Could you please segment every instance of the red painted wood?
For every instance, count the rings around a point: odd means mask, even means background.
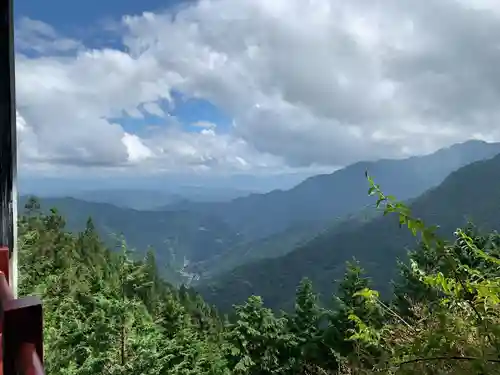
[[[43,352],[43,318],[41,302],[39,298],[30,296],[19,299],[9,300],[4,302],[3,330],[4,360],[3,358],[4,375],[16,374],[21,369],[33,369],[29,371],[34,371],[39,367],[36,363],[42,364]],[[34,357],[38,357],[38,363],[33,362]],[[31,350],[32,355],[26,355]],[[36,372],[37,375],[45,374]]]
[[[42,305],[40,299],[36,297],[26,297],[19,299],[14,299],[12,291],[8,284],[9,264],[9,253],[7,248],[0,248],[0,302],[2,306],[2,313],[0,321],[0,375],[14,375],[18,374],[35,375],[44,375],[43,362],[43,318]]]
[[[14,300],[13,292],[12,291],[8,284],[8,281],[6,275],[0,272],[0,300],[3,303],[8,302],[6,301]]]
[[[23,375],[40,375],[44,374],[44,369],[36,350],[35,346],[32,344],[23,344],[20,349],[20,353],[18,359],[18,367]]]
[[[10,275],[9,270],[9,249],[6,247],[0,247],[0,272],[1,272],[5,275],[7,280],[11,280],[9,278]]]

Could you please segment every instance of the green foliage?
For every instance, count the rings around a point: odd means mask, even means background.
[[[88,218],[92,216],[92,225],[94,230],[107,245],[112,247],[115,242],[115,235],[124,235],[129,246],[137,250],[137,259],[144,256],[149,245],[157,251],[159,268],[163,277],[167,277],[172,282],[180,283],[187,278],[179,275],[179,269],[183,268],[185,259],[195,263],[217,255],[240,242],[239,238],[233,229],[225,223],[212,215],[200,213],[192,213],[185,210],[151,211],[139,211],[128,208],[118,207],[108,204],[91,202],[70,198],[41,198],[38,202],[35,198],[22,196],[20,200],[33,209],[49,214],[49,208],[56,207],[67,221],[67,231],[81,231],[85,229]],[[35,201],[37,206],[32,206]]]
[[[321,326],[324,322],[325,310],[320,307],[318,303],[318,296],[314,292],[312,284],[309,279],[303,279],[297,289],[296,295],[295,310],[293,314],[287,316],[288,322],[288,331],[295,336],[297,341],[295,356],[303,361],[307,363],[313,362],[317,362],[320,348],[322,331]]]
[[[189,302],[181,300],[176,289],[162,280],[157,272],[155,259],[152,253],[147,253],[144,261],[133,261],[125,243],[121,242],[118,251],[109,251],[100,240],[90,219],[83,233],[74,234],[64,231],[64,221],[55,210],[48,214],[41,214],[34,199],[19,222],[21,293],[41,295],[44,305],[45,357],[47,373],[78,374],[225,374],[227,370],[217,329],[219,317],[199,298],[196,302],[203,320],[213,321],[211,335],[207,336],[194,322],[201,316],[194,318]],[[202,316],[210,310],[210,315]]]
[[[64,219],[54,210],[47,214],[41,212],[37,200],[31,200],[19,222],[21,293],[41,295],[44,304],[45,358],[47,374],[119,374],[228,375],[376,374],[500,374],[500,235],[495,232],[484,234],[471,224],[455,230],[451,241],[440,239],[437,227],[429,227],[403,204],[384,194],[367,174],[370,185],[369,193],[377,198],[377,205],[385,215],[396,214],[400,226],[407,228],[418,240],[406,263],[400,262],[398,277],[394,284],[394,298],[382,300],[357,261],[348,262],[331,305],[322,305],[310,279],[302,279],[296,290],[293,309],[278,315],[265,305],[261,297],[251,295],[243,305],[235,306],[230,318],[223,318],[192,289],[182,286],[178,288],[164,281],[158,272],[155,254],[148,250],[141,261],[131,254],[124,240],[111,250],[101,241],[92,220],[88,220],[84,231],[75,234],[66,231]]]
[[[284,372],[290,369],[290,361],[292,357],[285,355],[291,346],[295,345],[293,335],[286,332],[286,318],[276,318],[270,309],[264,307],[261,298],[252,295],[244,305],[235,307],[237,319],[235,323],[230,325],[227,339],[232,345],[228,356],[231,369],[235,373],[247,373],[272,374]]]
[[[356,334],[351,337],[371,345],[384,354],[374,368],[384,368],[386,372],[408,374],[419,372],[434,374],[500,373],[500,328],[500,261],[497,243],[499,238],[495,233],[481,238],[470,228],[456,230],[454,243],[450,243],[442,240],[437,236],[435,227],[427,227],[422,220],[413,217],[409,209],[392,197],[385,195],[367,174],[370,185],[369,193],[377,196],[377,206],[382,206],[385,214],[394,213],[398,216],[400,225],[405,226],[421,240],[421,253],[413,253],[409,268],[404,269],[404,274],[411,275],[408,292],[412,299],[406,299],[405,311],[412,310],[403,317],[382,303],[374,292],[367,289],[362,292],[369,304],[375,302],[384,307],[392,318],[387,320],[383,327],[379,329],[354,313],[351,317],[357,324]],[[404,286],[400,285],[397,293],[405,293]],[[427,290],[427,297],[421,295]],[[428,260],[434,260],[433,266]]]
[[[388,300],[391,296],[391,280],[398,277],[397,260],[407,263],[407,250],[415,248],[415,238],[410,231],[398,227],[398,217],[394,215],[378,215],[365,222],[356,224],[349,220],[350,225],[343,225],[330,228],[281,258],[254,262],[234,269],[213,279],[211,285],[197,287],[205,300],[218,306],[223,312],[229,312],[233,304],[242,302],[251,294],[260,295],[269,307],[290,311],[293,307],[293,294],[302,277],[310,278],[325,304],[332,292],[332,281],[341,279],[344,269],[343,265],[354,257],[359,261],[373,282],[373,286]],[[368,166],[388,195],[392,194],[405,201],[416,217],[423,220],[428,225],[440,225],[435,234],[444,240],[454,241],[453,234],[457,228],[464,228],[469,220],[473,221],[483,234],[498,228],[498,219],[500,195],[500,156],[463,167],[455,166],[452,173],[443,181],[446,173],[433,183],[435,187],[423,193],[413,190],[415,177],[426,177],[431,173],[429,168],[440,167],[443,155],[441,153],[434,165],[422,165],[417,174],[410,165],[406,171],[399,170],[388,178],[384,178],[384,171],[373,165]],[[341,191],[331,187],[325,200],[332,203],[348,201],[355,195],[356,200],[366,197],[366,205],[370,205],[375,213],[382,211],[373,208],[376,198],[367,195],[363,173],[367,165],[360,164],[353,175],[359,180],[353,180]],[[414,195],[403,195],[395,186],[414,191]],[[330,206],[330,217],[341,214],[336,208]],[[394,169],[399,161],[394,161]]]

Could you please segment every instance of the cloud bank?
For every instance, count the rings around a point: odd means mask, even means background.
[[[500,61],[500,3],[492,0],[360,0],[353,2],[337,0],[202,0],[156,14],[124,15],[113,29],[121,38],[121,46],[91,49],[82,42],[60,34],[53,25],[25,18],[17,23],[17,97],[21,168],[71,167],[155,172],[194,171],[233,173],[336,167],[364,159],[405,156],[430,152],[447,145],[473,138],[500,141],[500,75],[497,71]],[[182,120],[168,114],[175,104],[173,90],[188,97],[208,100],[233,119],[232,126],[225,130],[201,117],[188,129]],[[137,130],[124,127],[118,119],[125,116],[136,118]],[[152,116],[160,120],[149,126]]]

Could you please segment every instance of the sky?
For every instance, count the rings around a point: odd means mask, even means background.
[[[88,1],[84,2],[24,0],[15,3],[17,117],[20,173],[55,177],[68,176],[142,178],[146,176],[201,176],[207,179],[233,175],[266,176],[286,175],[303,176],[331,171],[357,161],[425,154],[467,139],[500,141],[500,72],[500,2],[496,0],[204,0],[198,1],[124,0]]]

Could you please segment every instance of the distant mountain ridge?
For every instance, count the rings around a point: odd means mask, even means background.
[[[491,158],[500,152],[500,143],[489,143],[473,140],[442,149],[430,155],[418,156],[398,160],[386,159],[370,162],[359,162],[329,174],[311,177],[289,190],[277,190],[264,194],[253,194],[246,197],[237,198],[229,202],[217,203],[188,203],[174,204],[166,209],[172,210],[183,209],[194,212],[211,214],[225,222],[250,241],[264,238],[286,230],[291,226],[301,222],[327,222],[336,217],[341,218],[359,211],[371,203],[370,198],[366,196],[364,176],[364,171],[368,169],[386,191],[402,200],[413,198],[442,182],[450,173],[466,165],[476,161]]]
[[[406,247],[415,247],[415,240],[407,229],[399,229],[397,216],[380,216],[362,225],[355,225],[342,231],[335,228],[320,235],[311,241],[282,257],[263,260],[238,267],[216,278],[208,285],[199,285],[199,290],[208,302],[216,304],[224,310],[253,294],[261,295],[269,306],[276,308],[290,307],[291,300],[287,300],[303,277],[310,278],[318,291],[326,298],[334,282],[342,276],[345,262],[355,257],[363,266],[374,281],[376,288],[384,290],[393,274],[396,259],[406,257]],[[429,225],[440,225],[439,233],[448,237],[460,226],[465,224],[469,218],[477,225],[485,230],[500,229],[500,154],[493,158],[472,163],[452,173],[438,186],[427,191],[414,200],[410,206],[414,215],[423,219]],[[375,175],[375,181],[386,192],[384,184]],[[367,193],[368,186],[366,182],[359,187]]]
[[[240,241],[237,235],[227,225],[216,218],[206,215],[194,215],[190,212],[182,211],[171,212],[165,211],[144,211],[118,207],[110,204],[89,202],[72,198],[38,198],[43,211],[54,207],[66,219],[68,231],[78,231],[84,229],[87,220],[90,216],[98,232],[110,245],[117,244],[113,237],[123,235],[127,243],[131,248],[143,253],[151,246],[156,251],[158,263],[162,268],[177,269],[181,268],[188,262],[197,262],[225,251],[226,248],[235,246]],[[19,210],[21,213],[29,197],[21,196],[19,200]]]
[[[165,208],[173,204],[183,204],[187,202],[222,202],[229,201],[242,196],[246,196],[254,192],[250,190],[223,188],[218,188],[198,186],[181,186],[183,187],[167,188],[163,190],[122,188],[80,189],[69,190],[64,193],[56,192],[53,194],[45,193],[40,195],[34,194],[45,198],[60,198],[69,197],[90,202],[101,203],[105,203],[124,208],[130,208],[138,210],[165,210]]]
[[[343,218],[336,218],[328,222],[301,222],[290,227],[286,230],[261,239],[236,245],[236,247],[218,255],[197,263],[190,264],[188,270],[194,273],[202,275],[198,282],[204,283],[221,274],[242,265],[264,259],[276,258],[287,254],[296,248],[307,244],[325,232],[334,230],[340,232],[352,229],[370,220],[382,213],[372,205],[355,214],[349,215]]]
[[[149,190],[139,190],[119,189],[99,190],[91,190],[76,192],[70,195],[73,198],[85,201],[97,203],[111,204],[118,207],[125,208],[130,208],[138,210],[153,210],[157,209],[161,206],[183,202],[185,201],[185,198],[177,194],[159,191]],[[52,199],[56,197],[48,197]]]
[[[171,263],[174,256],[176,266],[184,266],[188,273],[200,274],[209,278],[247,263],[286,255],[299,246],[307,246],[322,236],[324,230],[343,232],[354,230],[365,221],[361,216],[373,217],[369,207],[374,202],[366,193],[365,169],[368,169],[386,193],[394,195],[401,200],[408,200],[416,197],[430,188],[436,186],[453,171],[476,160],[489,159],[500,152],[500,144],[470,141],[438,151],[434,154],[399,160],[385,160],[357,163],[330,174],[311,177],[289,190],[278,190],[263,194],[254,194],[227,202],[183,202],[171,205],[162,211],[146,210],[142,211],[111,204],[91,202],[72,198],[42,198],[42,207],[47,208],[56,207],[63,213],[72,229],[82,229],[88,217],[92,217],[100,233],[106,235],[110,233],[123,234],[131,246],[143,252],[150,245],[157,251],[159,263],[162,267]],[[154,204],[138,196],[136,203]],[[103,198],[120,200],[119,195]],[[155,201],[155,195],[150,195],[151,200]],[[354,220],[345,220],[354,215]]]

